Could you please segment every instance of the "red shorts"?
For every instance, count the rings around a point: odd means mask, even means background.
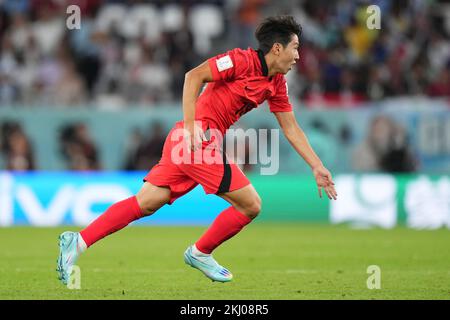
[[[189,192],[199,184],[202,186],[206,194],[218,194],[239,189],[251,183],[238,166],[227,158],[222,148],[222,141],[216,142],[214,138],[208,141],[204,141],[200,150],[192,152],[184,158],[183,145],[184,147],[182,132],[184,122],[180,121],[172,128],[165,141],[161,158],[158,164],[153,167],[145,177],[144,181],[150,182],[154,185],[163,187],[169,187],[171,191],[171,198],[169,204],[171,204],[178,198]]]

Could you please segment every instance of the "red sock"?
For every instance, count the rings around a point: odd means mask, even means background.
[[[231,206],[219,214],[216,218],[213,223],[197,242],[195,244],[198,250],[204,253],[209,254],[218,246],[222,243],[235,235],[246,225],[252,221],[251,219],[237,210]]]
[[[122,201],[116,203],[111,206],[100,216],[84,229],[80,233],[87,246],[88,247],[103,238],[123,228],[133,221],[143,217],[142,211],[135,196],[133,196]]]

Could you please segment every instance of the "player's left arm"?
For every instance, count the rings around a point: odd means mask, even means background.
[[[320,159],[314,151],[309,142],[307,137],[299,125],[292,110],[288,112],[274,112],[280,126],[286,138],[297,152],[308,164],[311,168],[315,178],[318,188],[320,197],[322,197],[322,187],[330,200],[332,199],[336,200],[337,195],[331,173],[326,169]]]

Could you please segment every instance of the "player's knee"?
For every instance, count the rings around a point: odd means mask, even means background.
[[[138,202],[141,209],[143,215],[146,216],[152,215],[154,213],[161,207],[165,204],[169,202],[170,198],[171,197],[162,196],[158,196],[160,197],[143,198],[139,199],[138,197]]]
[[[258,197],[256,197],[246,206],[244,214],[245,213],[250,219],[255,219],[259,214],[261,210],[262,206],[261,199]]]
[[[139,205],[144,216],[148,216],[156,212],[162,206],[170,201],[170,191],[166,191],[161,188],[156,188],[151,186],[142,189],[136,194],[137,201]]]

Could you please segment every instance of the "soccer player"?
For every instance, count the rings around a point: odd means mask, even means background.
[[[207,194],[217,194],[232,205],[219,214],[211,225],[195,244],[188,247],[184,254],[184,259],[187,264],[201,271],[213,281],[227,282],[233,278],[231,272],[217,263],[211,254],[220,244],[237,234],[258,215],[261,209],[261,200],[255,189],[237,165],[226,158],[226,153],[218,148],[224,161],[211,163],[203,161],[175,161],[174,155],[180,154],[185,159],[195,160],[199,153],[211,152],[211,145],[217,146],[219,140],[206,137],[205,132],[212,129],[224,134],[226,130],[244,114],[267,100],[271,111],[277,119],[284,134],[293,147],[311,168],[321,198],[323,189],[330,199],[336,199],[336,193],[331,175],[311,147],[307,138],[298,124],[289,101],[285,75],[299,59],[299,38],[302,27],[290,16],[278,16],[265,19],[258,27],[255,34],[259,44],[258,51],[251,48],[245,50],[237,48],[211,58],[186,73],[182,101],[184,119],[176,124],[169,134],[164,145],[161,159],[146,176],[142,187],[136,195],[114,204],[81,232],[64,232],[59,237],[60,252],[57,265],[60,280],[67,285],[72,267],[81,253],[101,239],[123,228],[133,221],[152,214],[165,204],[170,204],[200,184]],[[187,153],[175,152],[181,141]],[[203,92],[198,94],[204,83],[208,83]]]

